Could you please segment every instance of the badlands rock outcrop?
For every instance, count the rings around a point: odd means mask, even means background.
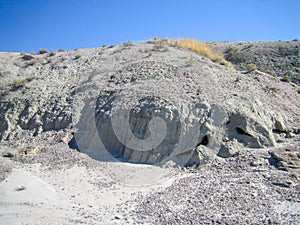
[[[80,50],[51,52],[42,54],[0,53],[0,221],[4,224],[201,224],[298,224],[300,220],[300,174],[299,165],[300,121],[298,85],[292,82],[282,82],[280,69],[277,77],[258,70],[244,71],[243,65],[234,64],[237,69],[219,64],[188,50],[156,40],[145,43],[135,43],[127,42],[122,45]],[[298,71],[294,66],[293,75]]]
[[[299,129],[299,96],[296,85],[282,82],[278,79],[268,74],[256,71],[244,75],[237,70],[220,65],[187,50],[165,43],[159,47],[154,43],[125,44],[118,46],[112,46],[99,49],[85,49],[72,52],[59,52],[52,54],[27,55],[23,56],[17,53],[1,53],[2,78],[1,117],[0,137],[2,141],[18,139],[24,131],[35,137],[42,132],[63,130],[74,135],[69,145],[87,153],[108,152],[115,158],[137,163],[158,164],[174,163],[183,166],[193,163],[200,164],[199,153],[227,157],[234,155],[239,147],[260,148],[274,146]]]

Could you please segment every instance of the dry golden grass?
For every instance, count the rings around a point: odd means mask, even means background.
[[[230,62],[226,61],[224,57],[220,54],[218,54],[212,50],[212,49],[209,43],[203,43],[198,41],[194,39],[174,39],[176,40],[170,39],[161,39],[155,38],[154,37],[153,42],[163,42],[182,47],[183,48],[187,49],[194,52],[198,54],[206,57],[210,59],[214,62],[221,63],[219,64],[224,65],[230,67],[232,66]]]
[[[194,39],[179,39],[177,40],[170,40],[171,44],[175,44],[181,47],[185,48],[194,52],[198,54],[209,58],[214,62],[220,63],[222,65],[231,66],[231,63],[225,60],[224,57],[220,54],[215,53],[212,49],[209,43],[203,43],[198,41]]]

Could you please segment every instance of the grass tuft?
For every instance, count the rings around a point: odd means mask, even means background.
[[[14,80],[11,86],[12,86],[12,90],[16,90],[25,86],[28,82],[32,81],[35,77],[33,76],[29,76],[24,79],[18,79]]]
[[[288,82],[291,82],[290,77],[287,75],[285,75],[282,80],[282,81],[290,83]]]
[[[44,54],[48,52],[45,48],[41,48],[41,50],[40,48],[38,53],[40,54]]]
[[[252,63],[249,64],[248,63],[246,67],[248,71],[248,72],[252,72],[252,71],[256,70],[256,65]]]
[[[232,66],[230,62],[226,61],[224,57],[220,54],[218,54],[212,50],[212,49],[209,43],[203,43],[198,41],[194,39],[179,39],[173,40],[167,39],[167,42],[172,45],[174,45],[187,49],[196,53],[202,56],[204,56],[210,59],[212,60],[210,61],[216,62],[222,65],[224,65],[230,67]]]

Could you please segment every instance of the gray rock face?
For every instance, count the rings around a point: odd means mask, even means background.
[[[126,160],[130,162],[163,165],[178,165],[182,166],[203,163],[214,157],[232,157],[243,147],[258,148],[276,145],[277,140],[286,141],[282,134],[299,129],[300,120],[299,109],[299,97],[293,85],[281,82],[276,79],[261,73],[242,74],[233,68],[218,65],[189,51],[170,46],[164,51],[156,51],[151,43],[141,43],[130,46],[116,46],[111,48],[91,49],[57,53],[52,59],[52,63],[46,63],[47,55],[35,55],[35,64],[28,66],[25,61],[17,55],[0,57],[0,67],[6,74],[1,87],[7,91],[0,101],[0,141],[15,139],[23,130],[34,136],[52,130],[57,131],[73,128],[74,134],[72,145],[95,158],[102,160]],[[19,73],[26,77],[31,74],[35,74],[34,78],[16,89],[10,89]],[[81,54],[81,58],[74,60],[75,54]],[[192,56],[194,64],[186,63]]]
[[[159,79],[175,76],[189,76],[189,74],[165,64],[153,62],[145,62],[138,64],[134,64],[118,74],[111,76],[110,83],[115,83],[116,87],[109,91],[101,91],[97,99],[95,114],[96,129],[105,148],[116,158],[122,158],[131,162],[153,164],[164,164],[170,160],[183,166],[192,162],[201,164],[204,160],[195,151],[197,146],[205,146],[216,155],[223,157],[231,157],[238,151],[238,147],[244,146],[254,148],[266,147],[275,145],[275,139],[271,129],[276,126],[272,119],[272,114],[264,109],[261,101],[241,98],[224,102],[224,104],[211,104],[199,98],[195,101],[190,95],[182,96],[186,91],[173,92],[172,98],[164,93],[165,84],[162,80],[154,85],[148,83],[145,85],[145,80],[151,83],[151,78]],[[237,108],[237,101],[242,104],[244,108]],[[171,67],[176,75],[170,75]],[[118,85],[125,82],[126,86]],[[149,90],[149,86],[155,88]],[[171,99],[182,99],[175,101]],[[178,85],[174,80],[173,84]]]

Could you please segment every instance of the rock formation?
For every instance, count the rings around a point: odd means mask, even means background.
[[[126,160],[130,162],[163,165],[173,164],[182,166],[202,163],[208,158],[215,156],[227,158],[235,155],[242,147],[259,148],[275,146],[277,142],[281,142],[299,128],[300,121],[299,110],[299,95],[294,84],[283,82],[265,73],[254,71],[245,75],[234,69],[220,65],[187,50],[166,44],[163,51],[154,47],[154,43],[139,43],[131,46],[123,45],[98,49],[78,50],[74,52],[62,52],[49,56],[45,54],[26,57],[11,53],[1,53],[1,79],[3,79],[3,91],[0,104],[0,140],[17,140],[24,131],[35,137],[43,132],[64,130],[75,135],[69,145],[98,158],[105,153],[114,159]],[[28,60],[36,60],[35,64],[28,64]],[[187,63],[189,58],[193,58],[193,63]],[[81,58],[75,56],[81,53]]]

